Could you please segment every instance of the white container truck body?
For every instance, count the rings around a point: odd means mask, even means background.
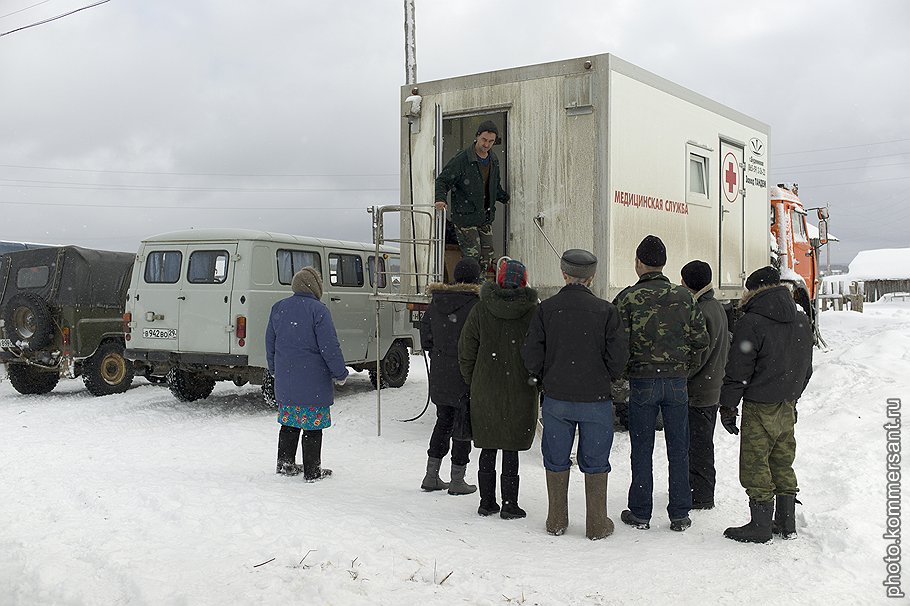
[[[737,299],[742,293],[745,274],[769,263],[768,126],[756,120],[608,54],[422,83],[402,88],[402,203],[433,204],[435,176],[457,151],[472,144],[477,125],[487,118],[497,123],[501,135],[494,150],[500,160],[503,185],[512,196],[508,207],[498,207],[494,229],[495,253],[519,259],[528,266],[532,282],[545,298],[563,286],[558,260],[543,233],[559,253],[568,248],[586,248],[600,259],[594,292],[609,299],[638,279],[634,271],[634,249],[644,236],[655,233],[669,249],[665,274],[678,283],[681,266],[697,258],[711,264],[718,299]],[[402,241],[430,239],[430,220],[420,218],[403,213],[401,223]],[[427,255],[413,253],[406,242],[402,250],[403,274],[426,272]],[[424,285],[410,278],[405,287],[419,292]]]

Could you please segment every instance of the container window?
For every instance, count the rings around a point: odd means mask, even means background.
[[[182,251],[154,251],[148,254],[145,267],[144,279],[146,283],[161,283],[172,284],[178,282],[180,278],[182,259]]]
[[[18,269],[17,274],[17,288],[21,289],[26,288],[40,288],[46,286],[49,281],[50,272],[48,266],[37,266]]]
[[[294,274],[304,267],[312,267],[321,272],[321,259],[318,253],[311,251],[280,249],[277,252],[277,257],[279,281],[281,284],[290,285]]]
[[[341,254],[331,253],[329,257],[330,283],[334,286],[349,287],[362,287],[364,284],[364,274],[362,258],[358,255],[348,254]]]
[[[378,288],[383,290],[387,285],[387,275],[385,259],[379,257]],[[370,285],[372,288],[375,284],[375,280],[374,275],[375,275],[376,257],[372,255],[368,257],[368,265]]]
[[[707,196],[707,158],[694,154],[690,154],[689,163],[689,192],[695,194],[699,194]]]
[[[227,277],[229,261],[229,252],[222,250],[201,250],[190,253],[188,268],[188,282],[195,284],[219,284],[224,283]]]

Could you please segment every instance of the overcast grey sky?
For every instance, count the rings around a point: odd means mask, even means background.
[[[106,4],[0,38],[0,239],[64,243],[132,252],[144,236],[185,227],[234,226],[356,240],[370,240],[369,205],[398,203],[399,88],[404,82],[403,0],[374,0],[231,2],[211,0],[112,0]],[[831,230],[843,240],[832,249],[832,262],[849,262],[858,250],[910,246],[910,92],[910,3],[903,0],[723,2],[577,0],[567,3],[520,0],[416,1],[418,80],[423,81],[609,52],[771,125],[771,182],[797,181],[806,206],[831,204]],[[0,0],[0,33],[90,4],[94,0]]]

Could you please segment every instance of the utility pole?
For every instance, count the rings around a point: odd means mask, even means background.
[[[405,20],[404,24],[405,38],[406,85],[412,85],[417,83],[416,40],[415,29],[416,29],[415,14],[415,0],[405,0],[404,4],[405,14]]]

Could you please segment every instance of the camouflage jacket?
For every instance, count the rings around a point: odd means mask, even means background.
[[[700,353],[709,346],[709,338],[704,317],[688,289],[670,283],[668,278],[659,271],[642,275],[637,283],[621,291],[614,301],[629,337],[630,358],[627,367],[627,375],[631,378],[662,378],[687,377],[694,366]]]

